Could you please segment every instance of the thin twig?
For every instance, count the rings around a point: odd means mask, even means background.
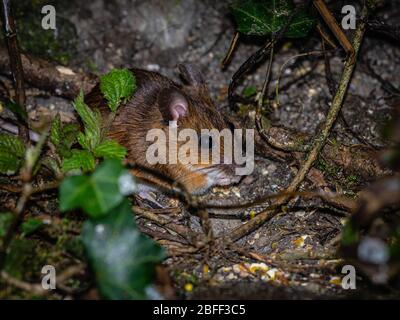
[[[286,22],[285,26],[276,33],[272,35],[272,39],[270,39],[259,49],[248,58],[239,68],[234,74],[228,88],[228,99],[229,105],[231,109],[235,109],[235,104],[237,99],[234,93],[239,83],[242,79],[244,75],[248,72],[255,66],[265,59],[266,55],[270,52],[270,47],[276,44],[284,35],[287,31],[293,19],[298,12],[302,8],[308,8],[310,5],[312,0],[308,0],[305,7],[299,6],[291,13]]]
[[[265,58],[267,53],[269,52],[274,40],[266,42],[264,46],[259,49],[248,58],[239,68],[234,74],[230,83],[228,90],[228,100],[230,108],[233,109],[235,108],[235,99],[234,92],[243,76],[253,68],[253,67],[259,63]]]
[[[41,153],[42,148],[46,141],[48,134],[48,128],[41,136],[38,143],[35,147],[30,147],[27,151],[25,157],[25,162],[24,166],[21,171],[21,178],[24,183],[21,194],[16,206],[13,211],[14,215],[13,219],[10,224],[7,230],[0,249],[0,270],[3,269],[7,253],[8,248],[10,244],[19,225],[23,219],[26,205],[28,201],[32,194],[33,188],[31,181],[33,177],[33,171]]]
[[[333,99],[331,107],[326,118],[326,121],[320,134],[314,140],[313,146],[306,160],[287,189],[288,192],[294,192],[299,186],[318,157],[320,152],[325,144],[340,111],[355,67],[355,57],[349,56],[346,61],[336,94]],[[225,239],[232,241],[238,240],[263,224],[269,219],[276,215],[281,210],[264,210],[251,220],[244,224],[229,232],[229,235],[225,235]],[[355,50],[355,55],[357,55],[361,45],[366,25],[364,21],[368,15],[368,9],[365,5],[362,12],[363,18],[356,29],[353,42],[353,46]],[[282,205],[287,202],[287,197],[277,200],[277,204]]]
[[[322,49],[324,52],[324,60],[325,72],[325,76],[331,96],[335,95],[336,89],[336,82],[334,78],[331,70],[331,66],[329,58],[325,49],[325,38],[322,37],[321,40]],[[372,147],[375,147],[351,128],[343,114],[343,110],[341,110],[338,116],[343,125],[345,130],[349,132],[349,136],[352,137],[356,138],[359,142],[369,146]]]
[[[17,39],[16,28],[14,18],[12,14],[9,0],[2,0],[2,14],[3,26],[5,34],[10,62],[10,68],[12,73],[15,90],[15,100],[18,105],[26,112],[26,99],[24,85],[24,76],[20,52]],[[18,124],[20,137],[24,141],[26,145],[30,145],[29,132],[29,123],[24,124],[21,120]],[[28,122],[28,118],[26,121]]]
[[[268,89],[271,76],[271,70],[273,61],[274,53],[274,43],[272,43],[270,50],[270,55],[267,67],[266,74],[261,93],[260,94],[257,102],[256,115],[256,119],[261,119],[261,114],[264,103],[265,98],[268,94]]]

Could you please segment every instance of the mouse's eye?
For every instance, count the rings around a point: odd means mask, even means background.
[[[212,149],[213,145],[213,140],[211,135],[207,134],[201,134],[199,141],[199,144],[202,149]]]
[[[228,125],[231,132],[233,133],[235,129],[235,126],[232,122],[228,121]]]

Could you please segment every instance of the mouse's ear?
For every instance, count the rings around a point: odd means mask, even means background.
[[[159,109],[165,121],[177,121],[182,118],[188,115],[189,110],[188,106],[188,102],[186,98],[178,89],[174,88],[165,88],[160,91],[158,97],[158,101]]]
[[[192,86],[204,86],[206,82],[204,77],[200,70],[195,66],[191,64],[178,64],[178,69],[183,80],[188,84]]]

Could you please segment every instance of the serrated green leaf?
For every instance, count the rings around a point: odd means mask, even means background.
[[[58,154],[60,155],[62,159],[70,158],[72,155],[72,150],[63,145],[60,145],[57,149]]]
[[[25,151],[25,147],[22,141],[16,136],[5,134],[0,134],[0,173],[9,174],[13,174],[18,171],[22,164]]]
[[[76,124],[67,124],[62,127],[61,134],[62,138],[59,145],[58,144],[57,150],[58,154],[63,158],[70,158],[72,155],[71,147],[77,142],[77,137],[80,132],[80,126]]]
[[[60,194],[60,210],[64,211],[81,208],[92,217],[98,217],[106,214],[112,208],[116,206],[124,199],[120,189],[119,180],[122,175],[128,173],[119,160],[105,160],[95,171],[91,176],[72,176],[65,179],[61,185],[59,190]]]
[[[77,142],[77,136],[80,130],[80,126],[76,124],[68,124],[62,125],[60,116],[61,115],[57,114],[53,121],[50,132],[50,140],[56,148],[57,153],[63,158],[69,158],[72,156],[71,147],[73,144]]]
[[[80,150],[74,149],[70,151],[72,153],[70,157],[63,160],[62,167],[62,171],[67,172],[73,170],[81,170],[84,172],[93,171],[95,167],[95,160],[93,156],[89,151],[85,150]]]
[[[101,158],[101,157],[107,159],[119,159],[121,160],[125,158],[127,151],[126,149],[117,142],[113,140],[105,140],[99,145],[98,145],[94,151],[95,156]]]
[[[96,146],[100,143],[101,139],[101,116],[98,110],[92,110],[85,104],[82,90],[75,100],[73,105],[75,109],[78,113],[84,124],[84,133],[80,132],[77,137],[78,141],[84,149],[90,150],[94,150]]]
[[[20,139],[19,137],[7,134],[0,134],[0,151],[10,152],[11,153],[19,157],[23,157],[25,153],[25,148],[24,144]]]
[[[50,132],[50,141],[57,147],[59,146],[62,140],[62,129],[61,118],[59,113],[58,112],[52,123],[51,129]]]
[[[83,228],[82,237],[91,266],[95,273],[98,287],[101,293],[105,298],[112,299],[144,299],[147,297],[146,290],[152,283],[156,264],[162,261],[165,257],[163,249],[152,240],[146,237],[140,233],[134,221],[130,203],[126,198],[121,204],[113,209],[104,217],[99,219],[86,221]]]
[[[77,124],[73,123],[69,123],[69,124],[64,125],[62,130],[63,140],[63,144],[68,148],[70,148],[77,140],[77,136],[80,130],[80,126]]]
[[[0,173],[10,175],[15,174],[20,168],[22,164],[22,159],[17,157],[13,154],[7,152],[1,151],[0,152]]]
[[[43,227],[43,221],[39,219],[31,218],[29,218],[21,224],[21,229],[24,235],[28,235],[33,233],[38,230],[42,225]]]
[[[264,36],[268,36],[278,32],[285,27],[294,11],[293,0],[239,0],[231,6],[232,13],[237,24],[238,31],[247,35]],[[299,10],[293,17],[290,24],[285,32],[284,37],[293,38],[297,38],[306,36],[312,27],[315,21],[305,10]]]
[[[122,100],[126,100],[130,98],[136,88],[136,82],[135,78],[131,72],[127,69],[115,69],[102,76],[100,80],[100,89],[107,101],[108,105],[112,112],[116,112]]]
[[[79,132],[77,136],[77,140],[81,147],[87,150],[92,150],[91,145],[91,139],[85,134],[81,132]]]

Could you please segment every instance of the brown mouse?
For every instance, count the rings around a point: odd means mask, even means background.
[[[192,65],[179,65],[179,71],[183,81],[183,85],[177,83],[158,73],[139,69],[130,69],[136,79],[137,88],[133,95],[125,104],[120,106],[114,120],[109,128],[108,136],[127,148],[127,160],[157,171],[175,181],[179,181],[190,193],[201,194],[207,191],[210,187],[218,185],[229,185],[238,182],[241,177],[235,174],[236,165],[222,163],[214,164],[210,161],[202,159],[199,164],[184,164],[179,161],[175,164],[149,164],[146,158],[146,152],[152,142],[146,140],[147,133],[152,129],[162,129],[168,137],[169,121],[177,121],[178,131],[187,128],[194,129],[199,137],[199,150],[204,147],[213,148],[212,143],[203,143],[207,137],[201,137],[201,129],[216,129],[220,131],[224,129],[232,129],[232,125],[216,108],[211,98],[204,78],[198,69]],[[92,108],[98,108],[104,116],[110,112],[102,95],[98,84],[90,93],[85,96],[85,102]],[[163,185],[164,183],[158,179],[138,170],[133,170],[133,174],[139,179],[148,180]],[[224,152],[224,146],[221,142],[220,153]],[[178,142],[179,147],[184,142]]]

